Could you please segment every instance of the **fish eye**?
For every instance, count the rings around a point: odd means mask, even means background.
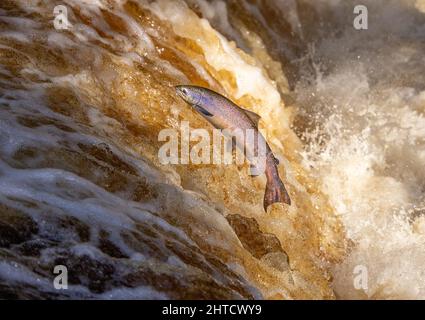
[[[188,94],[188,90],[186,88],[182,88],[181,90],[183,94],[187,95]]]

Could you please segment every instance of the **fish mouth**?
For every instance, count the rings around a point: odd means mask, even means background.
[[[178,85],[179,86],[175,86],[175,90],[177,94],[178,95],[184,100],[187,102],[189,102],[187,91],[187,90],[184,86]]]
[[[198,104],[200,101],[201,100],[199,96],[195,94],[195,95],[190,93],[193,93],[192,90],[185,85],[176,85],[175,88],[176,92],[184,101],[193,106]]]

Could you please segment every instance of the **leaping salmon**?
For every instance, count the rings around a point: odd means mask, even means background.
[[[188,85],[178,85],[176,89],[177,94],[186,102],[190,105],[209,122],[216,128],[221,130],[226,129],[230,130],[239,129],[245,130],[252,129],[255,136],[254,141],[258,141],[258,144],[254,143],[244,146],[236,145],[240,148],[245,147],[245,155],[252,165],[253,156],[258,155],[258,145],[263,144],[265,147],[265,173],[267,180],[264,197],[263,205],[265,212],[271,204],[278,202],[285,203],[291,206],[291,201],[283,183],[280,179],[277,166],[279,163],[265,139],[258,130],[258,123],[260,116],[250,111],[243,109],[225,97],[216,92],[203,87]],[[236,141],[242,141],[237,138]]]

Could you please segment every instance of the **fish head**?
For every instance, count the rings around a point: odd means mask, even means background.
[[[207,93],[207,89],[201,87],[186,85],[179,85],[175,87],[178,95],[186,102],[190,105],[198,112],[209,120],[213,117],[216,112],[214,103]]]
[[[186,85],[179,85],[175,87],[176,91],[176,92],[184,101],[193,106],[199,104],[202,99],[202,91],[197,87]]]

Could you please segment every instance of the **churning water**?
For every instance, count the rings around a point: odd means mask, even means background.
[[[121,0],[5,1],[0,2],[0,297],[5,298],[209,298],[324,299],[341,298],[425,298],[425,3],[418,0],[363,0],[369,12],[368,30],[356,30],[353,26],[355,1],[331,0],[229,1]],[[181,121],[189,121],[192,128],[212,128],[174,94],[174,85],[190,83],[210,87],[261,116],[260,127],[280,161],[280,171],[294,204],[290,207],[276,203],[266,215],[262,208],[265,177],[248,177],[245,165],[160,165],[158,133],[163,129],[178,128]],[[57,291],[53,284],[57,264],[67,266],[69,289]],[[69,25],[55,19],[54,8],[60,4],[67,8]],[[355,286],[358,266],[366,278],[362,288]]]

